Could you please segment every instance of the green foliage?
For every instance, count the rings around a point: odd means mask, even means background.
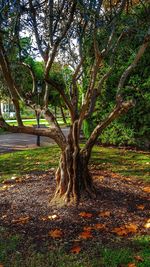
[[[108,127],[102,134],[100,138],[102,143],[118,145],[134,145],[143,148],[150,148],[150,80],[149,76],[150,70],[150,56],[149,58],[150,48],[148,48],[135,69],[127,80],[125,86],[121,91],[124,100],[133,99],[135,103],[135,105],[130,111]],[[145,10],[143,6],[137,5],[134,10],[134,14],[136,15],[124,13],[116,28],[115,38],[114,43],[123,30],[125,34],[118,47],[115,58],[115,64],[112,72],[102,90],[101,95],[98,100],[95,111],[92,115],[90,119],[85,122],[83,129],[85,136],[88,138],[92,130],[97,124],[99,122],[103,121],[112,110],[115,105],[116,100],[115,99],[118,83],[123,72],[133,61],[138,50],[148,29],[148,24],[149,16],[145,16]],[[108,38],[110,33],[108,29],[102,28],[98,33],[97,39],[99,44],[100,50],[104,49],[103,45]],[[106,73],[111,54],[108,54],[99,75],[99,79],[103,72]],[[85,73],[86,79],[85,84],[88,83],[88,74],[87,76],[90,64],[85,66]],[[89,44],[89,49],[92,49],[92,40]],[[88,61],[90,62],[92,55],[90,54]]]
[[[133,129],[129,127],[123,123],[122,122],[114,121],[110,126],[106,128],[99,138],[102,144],[106,144],[121,145],[135,145],[134,133]]]

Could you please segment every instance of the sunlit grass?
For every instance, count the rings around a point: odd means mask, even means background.
[[[103,170],[107,170],[116,173],[129,177],[133,177],[145,180],[146,181],[150,181],[150,153],[143,153],[114,148],[107,148],[95,146],[92,153],[91,164],[98,165],[97,167]],[[18,176],[32,171],[45,171],[51,168],[56,168],[58,164],[60,154],[60,150],[55,144],[50,147],[43,147],[35,149],[31,149],[27,150],[14,152],[0,155],[0,180],[9,178],[14,175]]]
[[[56,168],[58,164],[59,157],[60,151],[58,147],[54,145],[48,148],[47,147],[27,150],[8,153],[1,155],[0,156],[0,180],[10,178],[13,176],[20,176],[20,175],[34,171],[44,171],[48,170],[53,167],[54,168]]]
[[[37,120],[35,119],[25,119],[27,120],[23,120],[24,127],[25,126],[32,126],[37,124]],[[40,124],[42,124],[48,126],[49,126],[49,123],[44,119],[40,119]],[[65,126],[64,122],[61,118],[56,120],[58,121],[59,125],[63,126],[63,125]],[[17,122],[15,121],[9,121],[9,125],[13,126],[17,126]],[[67,121],[66,125],[69,125],[70,121],[70,119],[68,118],[66,118],[66,123]]]
[[[104,170],[108,170],[128,177],[133,177],[143,179],[146,181],[150,181],[150,153],[139,152],[126,150],[125,149],[111,148],[107,148],[103,147],[95,146],[93,150],[92,158],[91,161],[95,164],[100,165],[100,168]]]

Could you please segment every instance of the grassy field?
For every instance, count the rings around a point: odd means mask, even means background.
[[[25,126],[30,126],[38,124],[37,123],[36,119],[28,119],[30,120],[27,119],[25,120],[23,120],[23,122]],[[40,119],[40,124],[44,124],[48,126],[50,124],[44,119]],[[65,125],[62,119],[58,119],[57,122],[58,120],[59,125],[64,126],[62,125],[66,126]],[[13,122],[9,121],[9,124],[12,125],[16,126],[17,124],[17,122],[15,121],[11,121]],[[65,119],[67,120],[67,124],[69,124],[70,120],[71,119]]]
[[[84,251],[76,255],[69,253],[62,247],[48,248],[44,251],[37,251],[35,248],[33,243],[28,240],[29,244],[27,251],[20,251],[20,247],[22,246],[22,236],[20,235],[11,233],[8,227],[0,227],[0,266],[9,267],[88,267],[148,267],[150,262],[150,250],[149,246],[150,242],[150,236],[135,237],[123,245],[118,236],[116,240],[118,245],[115,247],[110,239],[110,246],[106,246],[103,244],[92,243],[93,250],[89,253]],[[150,153],[143,153],[114,148],[106,148],[98,146],[95,146],[93,150],[91,162],[90,161],[91,166],[123,175],[131,178],[133,177],[144,180],[146,182],[150,182]],[[11,178],[13,176],[18,177],[26,173],[34,171],[43,171],[57,167],[60,153],[59,148],[54,145],[49,148],[47,147],[21,151],[0,155],[0,181]]]
[[[143,153],[125,150],[125,149],[110,148],[106,148],[98,146],[95,146],[92,153],[91,164],[97,165],[99,168],[99,164],[101,169],[111,171],[122,175],[127,176],[143,179],[148,182],[150,179],[150,153]],[[5,179],[10,178],[15,175],[19,176],[25,173],[38,170],[47,170],[52,167],[57,167],[59,159],[60,151],[57,146],[53,145],[52,147],[47,147],[21,151],[0,155],[0,179],[1,181]]]
[[[133,239],[131,247],[110,248],[102,245],[100,246],[97,244],[93,244],[93,249],[91,253],[82,252],[79,254],[75,255],[68,253],[61,248],[57,248],[55,251],[50,250],[44,253],[40,252],[36,252],[32,246],[27,249],[29,250],[25,253],[19,253],[19,246],[22,238],[18,235],[14,235],[0,240],[0,266],[9,267],[72,267],[133,267],[149,267],[150,253],[149,255],[150,250],[149,247],[150,237],[146,236],[139,237]],[[6,234],[5,229],[0,228],[0,232],[1,234],[4,230]]]

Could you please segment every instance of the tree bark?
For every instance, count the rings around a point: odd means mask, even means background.
[[[60,105],[60,107],[62,118],[65,125],[67,123],[66,119],[62,105]]]
[[[56,181],[56,189],[54,197],[52,200],[52,202],[58,203],[63,205],[65,203],[69,203],[78,205],[80,198],[84,196],[96,197],[96,191],[93,184],[92,178],[89,172],[88,167],[88,162],[86,158],[82,155],[78,149],[70,144],[69,143],[67,147],[65,150],[62,154],[60,159],[59,166],[57,170],[55,175]]]
[[[95,189],[93,185],[92,179],[89,172],[88,167],[88,163],[89,159],[85,153],[81,152],[78,142],[79,142],[78,123],[78,121],[75,121],[70,131],[66,147],[62,153],[60,159],[59,166],[56,172],[56,190],[55,195],[53,201],[59,203],[63,205],[65,201],[65,203],[74,203],[78,205],[80,199],[83,195],[87,194],[93,197],[95,197],[96,196]]]

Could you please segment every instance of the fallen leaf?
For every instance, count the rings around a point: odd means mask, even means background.
[[[21,183],[22,181],[22,179],[21,178],[17,178],[15,181],[17,182],[15,183]]]
[[[145,206],[143,205],[138,205],[137,208],[139,210],[144,210]]]
[[[122,227],[116,227],[118,228],[114,228],[112,232],[113,232],[120,236],[127,235],[128,234],[126,230],[127,229],[125,229]]]
[[[42,222],[43,221],[47,221],[49,219],[46,217],[41,217]]]
[[[55,213],[54,215],[49,215],[48,218],[50,220],[54,220],[58,217]]]
[[[100,211],[99,216],[104,217],[109,217],[111,213],[110,211],[104,211],[102,212],[101,213]]]
[[[95,230],[101,230],[106,229],[106,225],[104,224],[95,224],[94,227]]]
[[[94,215],[92,213],[82,212],[78,214],[80,215],[78,216],[85,218],[90,218]]]
[[[22,224],[26,224],[29,220],[29,216],[25,217],[21,217],[17,219],[13,220],[12,219],[12,223]]]
[[[132,223],[131,223],[127,225],[125,225],[125,227],[128,231],[128,233],[133,233],[137,232],[137,225],[136,225]]]
[[[148,187],[144,187],[143,190],[144,192],[149,193],[150,193],[150,186],[146,186]]]
[[[0,267],[4,267],[4,265],[0,264]]]
[[[112,232],[113,232],[120,236],[127,235],[131,233],[136,233],[137,231],[137,225],[136,225],[132,223],[128,224],[127,224],[120,227],[114,228]]]
[[[150,228],[150,220],[149,218],[144,226],[146,228]]]
[[[59,229],[54,229],[56,230],[51,230],[49,233],[50,236],[54,238],[61,238],[63,234],[61,230]]]
[[[79,238],[84,239],[88,239],[93,237],[91,232],[89,231],[83,231],[79,236]]]
[[[70,253],[79,254],[81,250],[81,247],[79,246],[76,246],[72,247],[70,251],[72,252]]]
[[[131,267],[136,267],[135,263],[128,263],[128,265],[126,266]]]
[[[1,218],[4,219],[8,216],[6,215],[2,215]]]
[[[94,228],[91,226],[86,226],[82,229],[85,231],[90,231]]]
[[[143,262],[145,260],[139,255],[135,255],[134,258],[136,260],[139,262]]]

